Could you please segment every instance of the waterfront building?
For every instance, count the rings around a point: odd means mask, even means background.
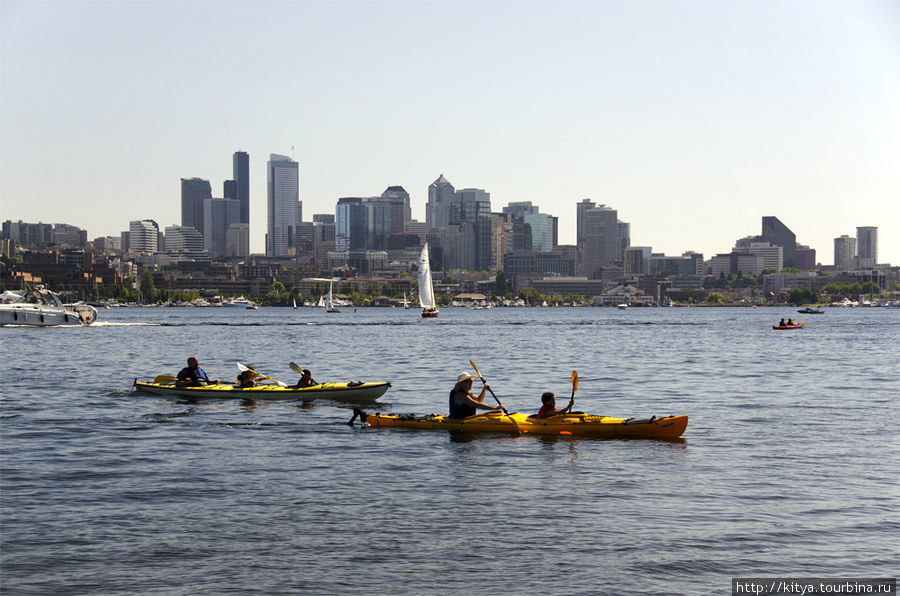
[[[204,201],[212,198],[210,181],[195,177],[194,178],[181,178],[181,225],[185,227],[192,227],[197,230],[202,234],[204,233]]]
[[[763,269],[773,269],[778,272],[784,268],[783,261],[783,247],[773,245],[768,242],[751,242],[748,246],[738,249],[737,247],[734,252],[760,255],[763,260]]]
[[[856,268],[855,260],[857,249],[857,239],[843,234],[841,237],[834,239],[834,266],[838,269],[844,271],[852,270]]]
[[[689,251],[678,257],[668,256],[661,254],[651,254],[649,261],[649,273],[654,276],[659,277],[671,277],[686,276],[699,278],[703,276],[704,263],[703,254]]]
[[[858,268],[873,268],[877,263],[877,227],[857,227],[857,246]]]
[[[272,257],[296,256],[296,236],[297,228],[302,220],[302,213],[299,198],[299,164],[288,157],[271,153],[267,166],[267,218],[266,255]]]
[[[426,204],[426,222],[429,229],[440,229],[450,224],[450,202],[455,193],[453,185],[441,174],[439,178],[432,183],[428,188],[428,200]]]

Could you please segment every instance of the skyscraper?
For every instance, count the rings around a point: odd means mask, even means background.
[[[784,267],[795,267],[796,235],[780,221],[777,217],[769,216],[762,217],[762,232],[761,239],[775,246],[781,246],[783,250],[783,263]]]
[[[426,222],[429,229],[437,229],[449,225],[450,221],[450,202],[454,194],[455,190],[452,184],[441,174],[439,178],[432,183],[428,188],[428,200],[426,206]]]
[[[239,223],[240,213],[240,204],[238,200],[221,198],[213,198],[204,201],[204,227],[206,231],[204,235],[204,247],[211,257],[214,257],[227,254],[227,231],[231,225]]]
[[[617,211],[604,205],[581,209],[582,205],[589,204],[586,200],[579,205],[579,246],[582,258],[582,273],[591,279],[601,279],[602,271],[614,265],[619,255],[619,235]]]
[[[235,189],[235,195],[231,197],[226,196],[225,198],[232,198],[240,202],[240,223],[244,223],[249,224],[249,190],[250,186],[249,175],[249,157],[248,153],[242,151],[238,151],[233,154],[233,178]]]
[[[267,218],[266,255],[277,257],[293,256],[296,252],[296,230],[300,222],[299,183],[299,164],[286,156],[271,154],[267,166]]]
[[[204,200],[212,199],[210,181],[195,177],[189,179],[181,178],[181,208],[182,212],[181,225],[185,227],[192,227],[201,233],[204,233]]]
[[[460,257],[457,262],[459,268],[476,271],[487,270],[491,269],[491,212],[490,193],[480,189],[469,188],[456,191],[453,196],[450,203],[450,219],[449,224],[453,226],[460,226],[462,237],[460,244]],[[445,247],[445,259],[447,254]]]
[[[844,270],[854,270],[856,264],[855,259],[857,247],[857,239],[843,234],[841,237],[834,239],[834,263],[835,267]]]
[[[857,254],[860,267],[871,268],[877,264],[877,227],[857,227]]]

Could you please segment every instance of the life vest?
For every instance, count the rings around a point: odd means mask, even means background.
[[[455,398],[457,392],[455,389],[450,392],[449,401],[449,418],[463,418],[477,414],[477,409],[473,406],[466,404],[457,404]]]

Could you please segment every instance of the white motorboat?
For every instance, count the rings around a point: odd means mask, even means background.
[[[229,299],[222,302],[223,306],[230,307],[242,307],[246,308],[255,303],[248,299],[243,296],[233,297]]]
[[[38,326],[80,325],[91,325],[97,318],[97,311],[94,307],[84,304],[79,304],[68,306],[64,305],[57,295],[41,286],[36,287],[21,294],[10,292],[4,292],[4,303],[0,305],[0,326],[15,325]],[[15,300],[14,296],[18,296],[19,300]]]

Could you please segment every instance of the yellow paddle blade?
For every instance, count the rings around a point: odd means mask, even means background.
[[[572,373],[571,377],[571,381],[573,386],[573,395],[576,390],[577,392],[578,382],[578,375],[576,370],[573,370]]]
[[[172,384],[176,382],[177,378],[171,375],[157,375],[152,382],[162,384]]]
[[[483,378],[473,360],[469,360],[471,366],[472,366],[476,373],[479,378],[483,381]]]

